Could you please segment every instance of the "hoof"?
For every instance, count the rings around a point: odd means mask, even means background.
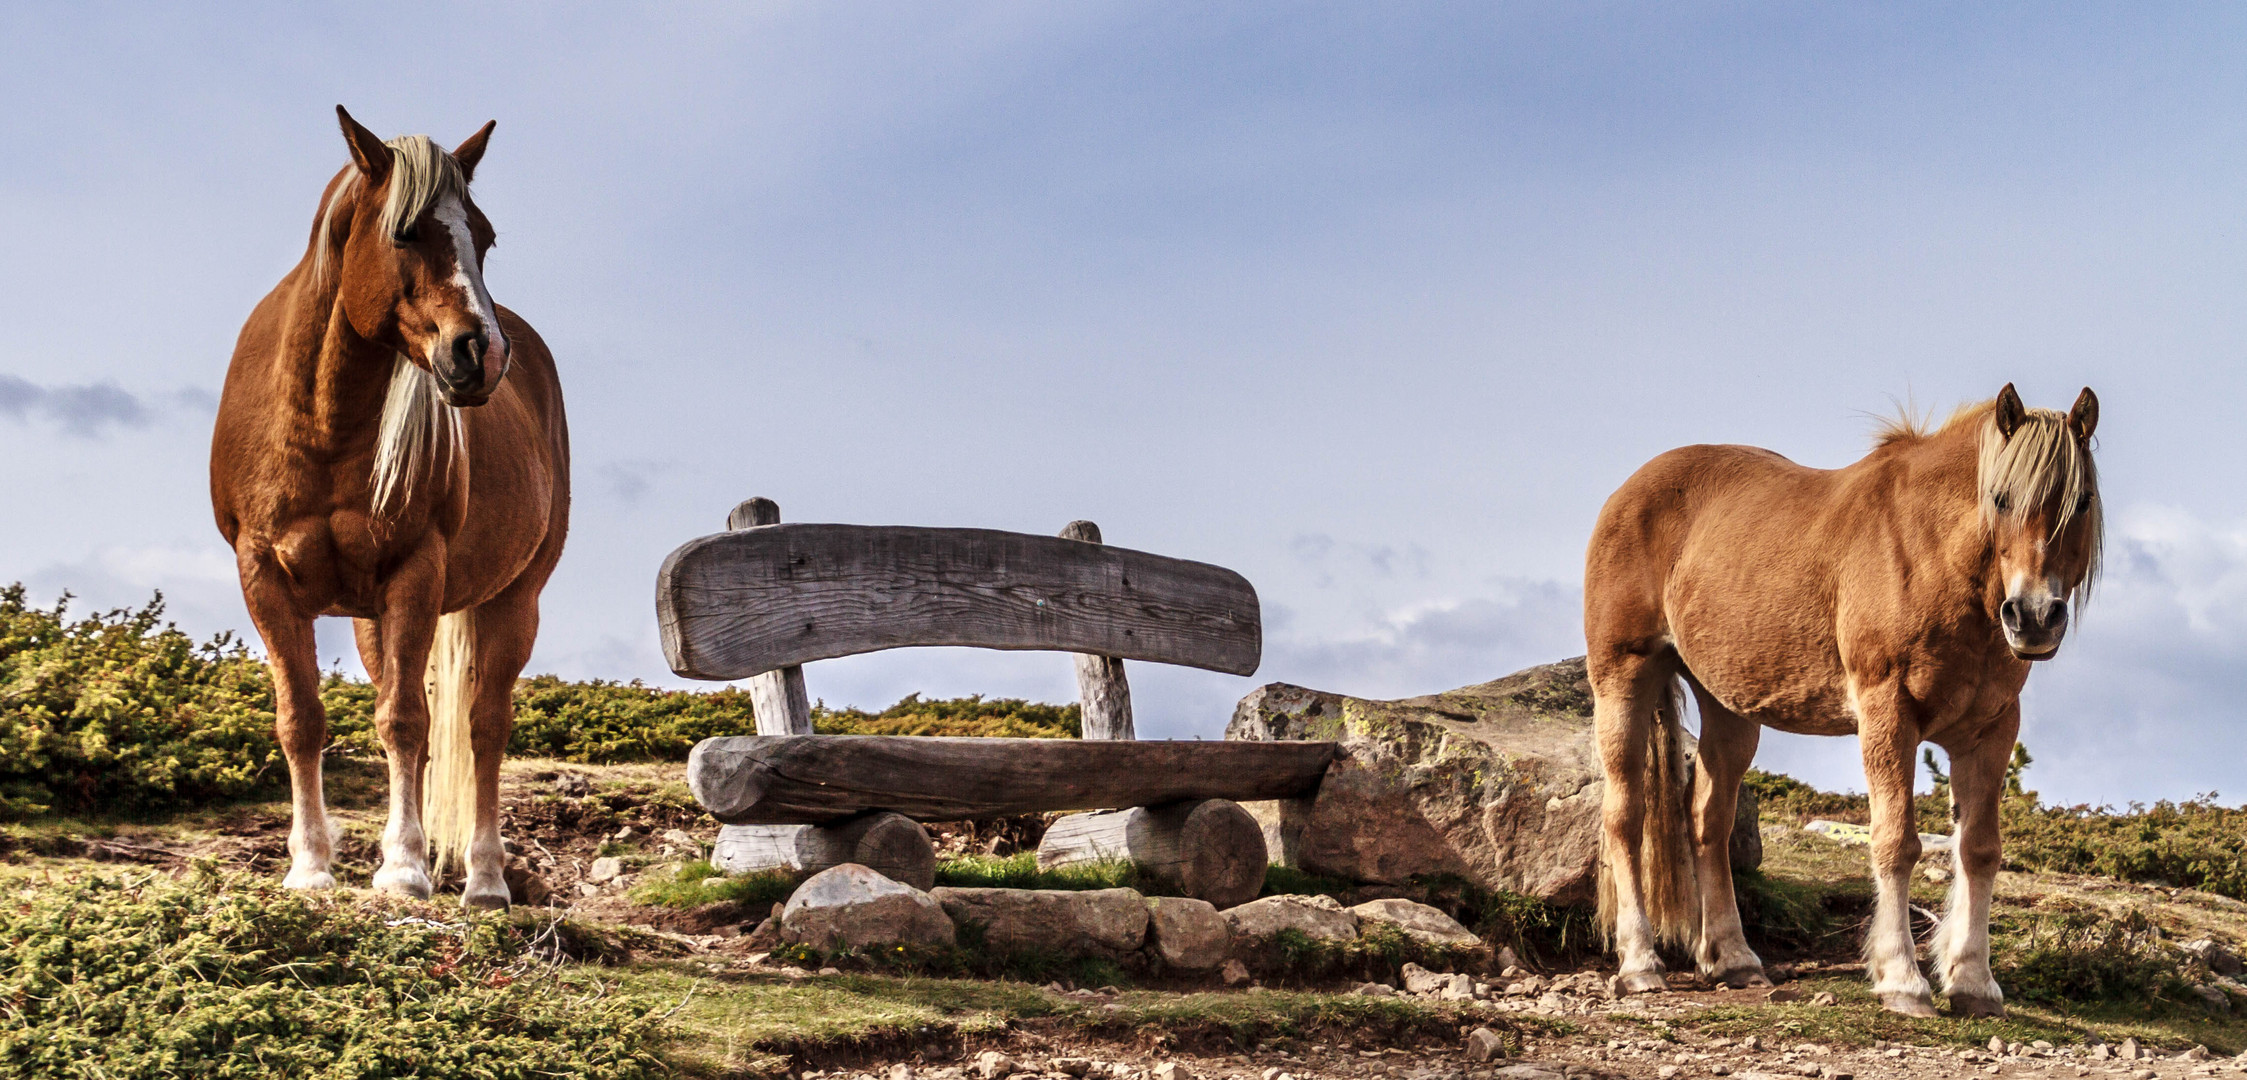
[[[434,890],[426,871],[410,866],[400,867],[384,866],[374,875],[371,884],[377,890],[417,899],[427,900]]]
[[[1760,966],[1751,968],[1738,968],[1719,974],[1705,976],[1708,982],[1725,986],[1733,989],[1770,988],[1773,984]]]
[[[1950,1009],[1953,1015],[1963,1018],[2002,1018],[2007,1014],[2001,998],[1975,996],[1960,994],[1952,994],[1949,999]]]
[[[286,876],[283,883],[285,888],[309,890],[331,890],[337,887],[337,882],[332,874],[324,870],[300,869],[291,870]]]
[[[1668,987],[1663,973],[1659,971],[1643,971],[1616,977],[1613,984],[1617,996],[1668,991]]]
[[[471,881],[463,890],[461,903],[465,909],[478,910],[504,910],[511,906],[511,895],[504,882],[479,882]]]
[[[1929,994],[1897,991],[1879,994],[1880,1004],[1889,1011],[1910,1017],[1930,1018],[1938,1016]]]

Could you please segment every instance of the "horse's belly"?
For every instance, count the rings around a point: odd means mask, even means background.
[[[1856,734],[1856,718],[1843,688],[1845,681],[1838,670],[1829,673],[1806,669],[1796,670],[1778,661],[1760,665],[1694,665],[1689,657],[1686,666],[1701,687],[1726,709],[1757,724],[1796,734],[1839,736]]]

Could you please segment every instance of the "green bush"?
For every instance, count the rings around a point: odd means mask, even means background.
[[[2238,899],[2247,899],[2247,809],[2216,806],[2213,794],[2180,803],[2158,802],[2150,808],[2134,803],[2126,814],[2109,807],[2043,807],[2030,798],[2006,799],[2001,818],[2004,859],[2008,868],[2094,875],[2124,880],[2196,888]]]
[[[608,1000],[582,976],[558,974],[545,955],[564,934],[523,919],[489,916],[470,923],[444,923],[400,902],[308,893],[208,873],[183,884],[162,876],[99,878],[24,893],[0,912],[0,1076],[366,1078],[408,1076],[486,1080],[563,1076],[633,1080],[665,1073],[650,1050],[661,1018],[643,1009]]]
[[[65,601],[47,609],[29,607],[21,584],[0,587],[0,821],[58,812],[137,815],[278,793],[286,787],[286,767],[275,739],[272,690],[264,661],[228,633],[199,644],[162,620],[162,596],[141,607],[70,620]],[[550,675],[519,681],[511,753],[586,763],[683,760],[697,740],[755,730],[748,694],[732,688],[706,692],[660,690],[635,683],[568,682]],[[812,720],[822,733],[1069,737],[1079,732],[1078,707],[974,697],[929,702],[913,695],[880,712],[817,707]],[[382,752],[374,728],[374,687],[333,673],[322,685],[330,753],[374,758]]]

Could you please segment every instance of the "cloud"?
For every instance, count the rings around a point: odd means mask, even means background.
[[[1430,602],[1399,609],[1347,636],[1309,635],[1291,631],[1268,644],[1265,670],[1271,677],[1360,696],[1391,697],[1427,693],[1497,678],[1522,668],[1582,653],[1580,589],[1573,584],[1546,580],[1505,580],[1497,583],[1495,594]],[[1292,628],[1293,619],[1274,620]]]
[[[44,386],[0,372],[0,415],[23,422],[36,416],[58,424],[68,433],[85,438],[97,438],[110,428],[147,426],[154,418],[156,410],[138,396],[111,383]]]

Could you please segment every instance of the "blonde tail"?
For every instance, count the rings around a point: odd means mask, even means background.
[[[1644,771],[1639,781],[1645,798],[1640,837],[1641,892],[1645,914],[1659,942],[1692,951],[1698,948],[1701,924],[1691,805],[1694,764],[1683,748],[1683,686],[1673,680],[1657,705],[1649,736]],[[1614,869],[1617,861],[1602,854],[1597,883],[1598,926],[1611,939],[1615,923]]]
[[[472,608],[440,617],[429,660],[426,685],[430,719],[428,764],[425,771],[422,810],[424,831],[433,848],[431,869],[440,872],[456,859],[464,860],[474,835],[476,796],[474,759],[471,738],[471,708],[476,688]]]

